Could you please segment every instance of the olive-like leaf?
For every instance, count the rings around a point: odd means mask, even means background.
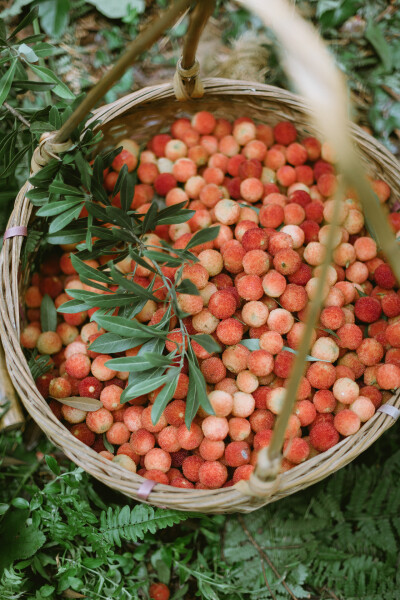
[[[72,396],[71,397],[61,398],[54,398],[59,402],[68,406],[84,411],[89,412],[93,412],[98,410],[103,407],[103,403],[98,400],[90,397]]]

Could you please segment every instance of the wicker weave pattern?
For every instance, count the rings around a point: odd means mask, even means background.
[[[166,84],[149,87],[127,96],[96,111],[94,118],[100,120],[105,135],[103,146],[110,146],[127,134],[140,141],[147,139],[178,117],[192,114],[199,110],[210,110],[217,116],[231,119],[245,114],[258,121],[273,124],[282,119],[293,121],[301,135],[318,135],[318,131],[310,123],[310,110],[300,97],[272,86],[218,79],[208,79],[203,82],[206,93],[203,99],[178,104],[174,98],[172,85]],[[0,301],[0,331],[12,380],[27,410],[54,444],[61,448],[71,460],[102,482],[130,497],[137,499],[137,493],[143,479],[106,460],[76,439],[56,418],[35,386],[19,342],[20,321],[20,292],[24,282],[19,270],[20,255],[23,240],[18,237],[5,241],[0,257],[1,296]],[[270,487],[268,495],[264,498],[250,498],[234,487],[217,490],[188,490],[157,484],[148,498],[148,503],[164,507],[213,513],[249,512],[312,485],[349,463],[372,444],[394,422],[392,417],[378,412],[358,433],[345,439],[328,451],[313,458],[283,474]],[[400,169],[395,159],[384,147],[358,127],[350,125],[351,132],[363,162],[370,175],[381,178],[390,185],[395,195],[400,194]],[[31,185],[26,184],[19,192],[8,226],[29,225],[33,206],[25,196]],[[389,402],[400,409],[400,392]]]

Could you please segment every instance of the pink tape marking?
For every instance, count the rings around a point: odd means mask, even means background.
[[[147,500],[148,497],[157,483],[156,481],[146,479],[141,485],[138,491],[138,497],[142,499],[143,500]]]
[[[10,228],[6,230],[4,234],[3,239],[4,240],[17,236],[27,236],[28,230],[26,226],[16,226]]]
[[[394,419],[397,420],[400,416],[400,410],[394,406],[389,404],[385,404],[378,408],[378,412],[382,412],[390,416]]]

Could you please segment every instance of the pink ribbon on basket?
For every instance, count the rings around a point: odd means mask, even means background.
[[[157,483],[156,481],[146,479],[141,485],[138,491],[138,497],[142,499],[143,500],[147,500],[148,497]]]
[[[378,408],[378,412],[382,412],[390,416],[394,419],[397,420],[400,416],[400,410],[394,406],[389,404],[385,404]]]
[[[15,226],[6,230],[4,234],[3,239],[4,240],[17,236],[27,236],[28,230],[26,226]]]

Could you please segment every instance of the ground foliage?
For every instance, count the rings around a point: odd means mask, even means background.
[[[2,436],[0,450],[0,537],[8,542],[0,548],[0,597],[5,600],[80,597],[120,600],[148,598],[148,584],[157,579],[170,585],[173,599],[254,600],[296,598],[354,600],[397,600],[400,596],[400,580],[397,569],[400,529],[400,457],[398,433],[393,429],[360,459],[320,484],[248,515],[209,516],[155,508],[131,502],[94,480],[70,463],[43,439],[34,451],[26,451],[19,431]]]
[[[398,569],[400,488],[398,484],[400,472],[399,436],[394,428],[352,465],[320,484],[247,516],[203,516],[137,505],[95,481],[68,461],[43,438],[35,448],[19,431],[2,435],[0,442],[0,538],[7,541],[0,548],[0,598],[38,600],[62,597],[123,600],[148,597],[148,584],[158,579],[171,585],[173,600],[201,597],[210,600],[240,600],[297,598],[355,600],[400,599]],[[15,0],[1,14],[8,22],[0,28],[0,232],[3,228],[14,197],[26,177],[31,154],[42,132],[57,129],[70,112],[74,96],[93,84],[106,67],[114,61],[151,13],[167,3],[162,0],[146,3],[132,0],[122,20],[105,21],[92,7],[104,12],[116,3],[78,0],[47,1]],[[398,64],[399,54],[399,16],[394,3],[381,0],[366,2],[354,0],[312,0],[297,3],[301,11],[318,25],[349,80],[359,119],[394,150],[400,125]],[[142,84],[140,79],[160,69],[172,69],[179,52],[179,39],[188,27],[185,20],[172,30],[171,39],[161,53],[159,45],[142,58],[146,71],[132,68],[104,99],[108,102]],[[261,32],[261,23],[226,0],[218,3],[217,15],[226,45],[251,27]],[[266,81],[287,87],[273,43]],[[25,247],[25,256],[41,242],[41,231],[32,231]],[[89,197],[72,194],[70,216]],[[65,222],[54,226],[56,235],[69,224]],[[58,191],[54,191],[53,202],[61,202]]]

